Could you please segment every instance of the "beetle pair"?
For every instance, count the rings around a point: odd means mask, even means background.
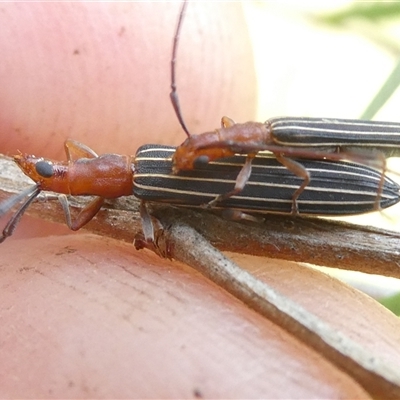
[[[72,229],[78,229],[90,220],[100,208],[104,199],[133,194],[145,201],[159,201],[188,206],[200,206],[207,204],[214,207],[234,209],[247,214],[270,212],[323,215],[343,215],[366,212],[378,208],[385,208],[399,201],[399,188],[393,181],[365,166],[336,161],[349,157],[348,147],[370,147],[377,144],[378,149],[386,150],[399,143],[400,124],[382,123],[373,123],[366,121],[280,118],[261,123],[234,124],[232,120],[224,117],[222,130],[188,138],[173,155],[169,147],[159,147],[157,151],[149,151],[145,148],[139,149],[136,157],[109,155],[98,157],[90,148],[73,141],[66,141],[67,163],[59,163],[28,156],[16,156],[16,161],[27,175],[36,181],[36,185],[0,207],[0,214],[4,214],[13,204],[28,196],[5,229],[2,240],[11,234],[22,214],[41,190],[51,190],[63,194],[91,194],[97,196],[81,213],[76,220],[72,221],[65,197],[61,197],[68,225]],[[177,100],[175,80],[175,63],[178,39],[184,12],[182,10],[175,37],[172,61],[172,99],[178,118],[184,127]],[[256,154],[262,150],[271,150],[277,159]],[[361,162],[365,156],[352,152],[351,159]],[[291,142],[292,137],[301,137],[296,143]],[[215,162],[222,157],[231,157],[231,159]],[[143,151],[147,151],[147,162],[143,157]],[[333,152],[338,147],[345,152]],[[248,156],[234,156],[237,152]],[[158,188],[158,196],[154,192],[154,187]],[[336,162],[319,160],[326,158]],[[173,182],[173,187],[164,186]]]

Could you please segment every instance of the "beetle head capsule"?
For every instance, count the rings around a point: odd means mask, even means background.
[[[14,160],[24,173],[26,175],[39,185],[37,186],[42,190],[51,190],[56,191],[59,182],[65,174],[63,163],[57,162],[32,155],[22,154],[14,156]]]
[[[194,135],[188,138],[179,146],[177,148],[172,158],[173,167],[171,171],[175,174],[182,170],[193,170],[198,164],[203,165],[211,161],[226,157],[232,157],[235,153],[229,148],[220,144],[220,141],[218,131],[202,133],[201,135]]]

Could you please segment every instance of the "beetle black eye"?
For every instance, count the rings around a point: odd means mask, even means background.
[[[36,171],[39,175],[45,178],[49,178],[53,176],[54,172],[53,165],[50,163],[46,161],[38,161],[35,165]]]
[[[203,166],[208,164],[209,162],[210,161],[208,156],[207,155],[203,155],[198,157],[194,160],[194,164],[193,162],[195,168]]]

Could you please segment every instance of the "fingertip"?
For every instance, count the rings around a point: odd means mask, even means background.
[[[169,99],[170,85],[170,66],[173,38],[180,8],[180,3],[164,3],[91,3],[69,3],[65,4],[39,3],[32,7],[22,4],[8,4],[0,23],[14,34],[2,40],[3,58],[8,60],[3,71],[5,77],[2,92],[2,115],[0,119],[0,130],[3,134],[0,144],[2,152],[13,154],[17,150],[52,158],[64,158],[63,142],[69,137],[93,147],[99,154],[109,152],[134,154],[137,148],[143,143],[179,144],[185,137],[176,117]],[[192,132],[201,133],[218,125],[222,115],[227,114],[240,121],[254,118],[256,104],[254,71],[251,47],[242,8],[238,3],[189,3],[182,29],[177,57],[177,78],[184,119]],[[29,41],[22,27],[32,34]]]

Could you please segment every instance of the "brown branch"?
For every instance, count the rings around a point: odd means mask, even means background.
[[[168,206],[153,205],[150,210],[167,227],[177,219],[193,227],[216,247],[221,250],[315,264],[395,277],[400,277],[400,235],[393,232],[322,219],[269,215],[264,224],[250,223],[239,223],[222,219],[210,212],[202,211],[194,211]],[[141,224],[138,209],[138,201],[131,196],[107,203],[97,216],[85,228],[94,233],[130,242],[141,232]],[[27,179],[8,157],[0,157],[0,201],[15,193],[27,186]],[[53,221],[63,223],[65,219],[58,201],[35,202],[28,210],[28,214]],[[78,209],[87,202],[87,199],[73,198],[70,203]]]
[[[176,219],[170,227],[163,231],[161,247],[170,247],[171,257],[191,266],[265,317],[271,320],[315,350],[352,377],[373,396],[379,398],[400,398],[400,372],[389,365],[377,355],[371,356],[371,353],[342,333],[337,331],[328,324],[288,298],[281,295],[269,286],[238,266],[216,249],[195,230],[186,224]]]
[[[305,262],[325,266],[396,277],[400,277],[400,234],[393,232],[324,219],[299,217],[295,218],[269,214],[264,224],[248,223],[236,223],[222,219],[208,213],[194,212],[189,214],[181,210],[164,207],[163,209],[155,208],[152,213],[166,225],[171,224],[178,218],[193,227],[216,247],[221,250],[300,262]]]

